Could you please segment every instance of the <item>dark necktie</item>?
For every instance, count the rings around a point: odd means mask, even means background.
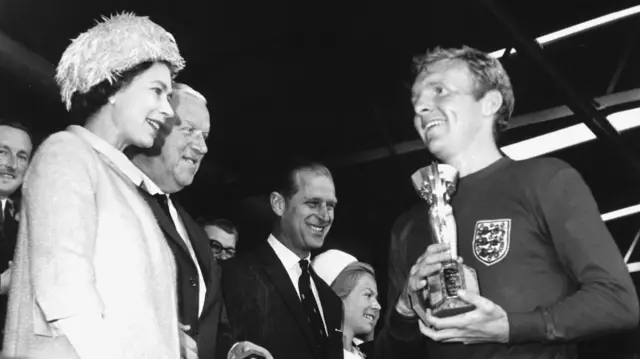
[[[313,333],[316,339],[317,345],[323,357],[326,352],[327,336],[317,304],[311,288],[309,263],[307,259],[301,259],[299,263],[302,273],[299,279],[299,288],[301,297],[301,301],[305,309]]]
[[[157,195],[153,195],[153,196],[167,216],[170,222],[173,226],[177,230],[169,209],[168,202],[168,196],[164,194],[155,194]]]
[[[4,231],[9,228],[9,222],[13,221],[12,213],[13,211],[13,205],[11,201],[7,200],[4,207],[3,211],[0,212],[0,231],[2,231],[2,236],[3,238],[8,234]]]
[[[166,195],[162,194],[155,194],[153,196],[159,204],[167,216],[171,219],[171,215],[169,209],[168,202],[168,198]]]

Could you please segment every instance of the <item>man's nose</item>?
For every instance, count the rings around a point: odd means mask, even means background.
[[[318,217],[322,218],[321,219],[326,221],[330,219],[329,209],[327,205],[325,204],[324,204],[320,206],[317,212]]]
[[[414,105],[414,110],[417,115],[424,115],[429,113],[433,109],[433,105],[431,100],[425,95],[421,95],[416,101]]]
[[[381,306],[378,301],[376,297],[373,301],[372,308],[377,310],[381,310]]]
[[[7,168],[14,169],[15,171],[17,164],[17,160],[15,155],[14,157],[14,155],[10,153],[5,156],[0,156],[0,165],[2,165]]]
[[[196,138],[195,138],[193,142],[193,146],[194,150],[195,150],[201,154],[204,155],[208,152],[208,147],[206,143],[206,140],[203,134],[198,134]]]

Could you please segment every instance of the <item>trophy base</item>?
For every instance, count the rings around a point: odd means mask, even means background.
[[[432,315],[436,317],[443,318],[465,313],[474,310],[475,306],[464,301],[457,296],[458,289],[462,289],[479,294],[479,289],[477,275],[475,270],[456,261],[452,261],[447,263],[443,263],[443,269],[439,272],[427,278],[428,284],[428,290],[425,290],[411,294],[412,308],[420,318],[426,325],[426,309],[431,308]]]
[[[443,318],[465,313],[474,310],[475,306],[468,303],[458,298],[448,298],[440,304],[432,309],[432,315],[439,318]]]

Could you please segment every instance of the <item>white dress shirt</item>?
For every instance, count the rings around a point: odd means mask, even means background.
[[[185,227],[176,209],[171,200],[170,195],[165,194],[144,172],[140,171],[142,178],[143,187],[152,195],[163,195],[167,197],[167,201],[171,218],[178,232],[185,244],[196,267],[198,275],[199,288],[198,313],[198,317],[202,312],[206,294],[206,287],[202,273],[194,250]]]
[[[302,271],[299,264],[300,258],[288,248],[285,246],[271,234],[267,240],[286,270],[299,297],[300,297],[299,279],[302,274]],[[313,277],[310,278],[312,291],[322,318],[326,334],[328,332],[321,302],[320,303],[318,292]],[[306,259],[310,261],[310,254]]]

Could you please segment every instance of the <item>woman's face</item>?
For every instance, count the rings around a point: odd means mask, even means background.
[[[348,296],[343,300],[345,310],[344,321],[345,328],[349,327],[353,331],[354,335],[365,335],[371,333],[374,329],[379,317],[381,307],[377,300],[378,295],[376,281],[371,275],[365,274],[358,279],[355,286]]]
[[[168,99],[172,89],[172,77],[169,69],[164,63],[156,63],[133,79],[130,84],[121,89],[109,99],[109,105],[113,106],[112,117],[114,124],[123,135],[125,146],[132,145],[144,148],[152,147],[159,130],[165,123],[166,119],[172,117],[174,113]]]

